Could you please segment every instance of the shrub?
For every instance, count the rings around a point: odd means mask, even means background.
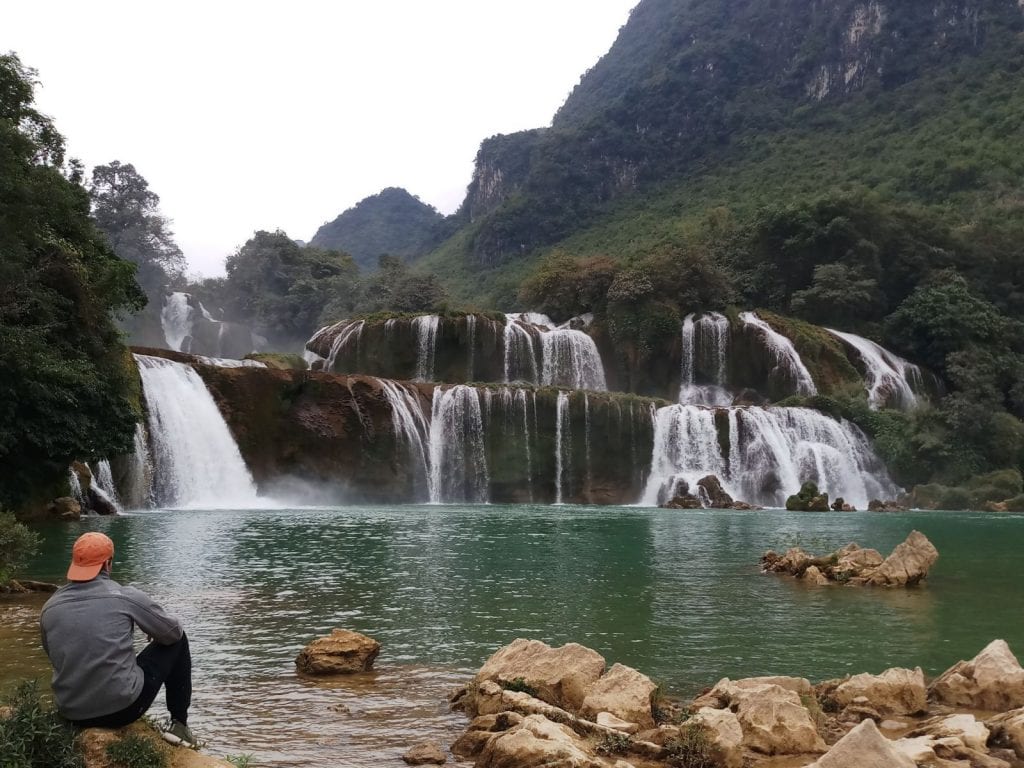
[[[679,768],[716,768],[717,764],[714,754],[713,746],[706,727],[700,723],[688,722],[680,726],[680,736],[667,742],[665,746],[667,751],[669,765]]]
[[[4,768],[84,768],[84,762],[74,743],[75,735],[74,729],[53,710],[42,703],[36,683],[32,681],[25,681],[19,685],[15,693],[6,701],[10,708],[9,712],[0,718],[0,759]]]
[[[167,768],[167,756],[150,739],[133,733],[129,733],[110,743],[106,747],[106,755],[117,768]]]
[[[38,535],[31,531],[23,524],[18,522],[12,513],[0,512],[0,586],[5,585],[11,578],[17,570],[24,566],[31,557],[35,554],[39,541]]]
[[[628,753],[632,745],[632,739],[628,734],[622,733],[611,734],[607,732],[595,749],[598,754],[605,755],[616,755]]]
[[[503,683],[503,689],[515,692],[523,692],[533,697],[537,697],[537,690],[526,682],[523,677],[517,677],[510,681]]]

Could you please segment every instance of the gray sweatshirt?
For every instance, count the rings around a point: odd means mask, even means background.
[[[168,614],[146,594],[136,588],[121,585],[102,574],[87,582],[72,582],[57,590],[44,606],[40,620],[43,646],[53,666],[52,689],[59,712],[69,720],[83,720],[115,713],[131,705],[141,693],[145,676],[137,665],[133,645],[133,630],[136,625],[159,644],[170,645],[182,637],[181,622]]]

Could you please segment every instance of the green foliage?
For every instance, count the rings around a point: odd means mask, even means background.
[[[551,253],[521,285],[519,293],[520,300],[531,309],[548,315],[558,323],[587,312],[603,314],[606,306],[606,296],[618,270],[618,266],[611,258],[598,256],[587,259],[577,259],[556,251]]]
[[[84,762],[74,743],[76,731],[51,708],[44,705],[35,682],[26,681],[21,683],[6,703],[11,708],[8,713],[0,717],[0,767],[5,768],[83,768]]]
[[[34,76],[13,54],[0,56],[0,254],[0,371],[0,457],[5,469],[0,475],[0,503],[18,509],[43,490],[57,484],[72,459],[93,460],[129,451],[138,415],[130,398],[134,374],[123,367],[124,350],[112,317],[141,308],[146,300],[134,279],[135,266],[116,257],[89,217],[89,197],[78,183],[65,177],[56,163],[63,160],[63,140],[50,123],[32,108]],[[71,166],[70,177],[80,178],[77,166]]]
[[[358,313],[364,314],[384,311],[402,313],[419,313],[445,309],[446,294],[437,276],[412,271],[405,262],[393,256],[380,256],[378,271],[364,280],[360,287],[360,297],[355,308]],[[347,316],[333,304],[326,308],[321,318],[324,323],[335,321]]]
[[[718,764],[711,739],[705,726],[697,722],[687,722],[680,725],[680,736],[670,740],[665,744],[668,764],[677,768],[715,768]]]
[[[253,756],[247,753],[243,753],[238,755],[229,755],[225,756],[224,760],[237,768],[252,768],[253,764]]]
[[[6,584],[16,573],[20,568],[24,567],[36,552],[39,542],[39,536],[24,525],[16,520],[13,514],[0,510],[0,587]]]
[[[521,677],[517,677],[510,681],[503,682],[502,687],[506,690],[516,692],[522,692],[528,694],[529,696],[536,697],[538,693],[536,689],[527,683],[525,679]]]
[[[387,188],[377,194],[364,199],[340,215],[335,220],[320,227],[310,242],[311,246],[319,249],[349,253],[360,269],[373,270],[380,256],[388,254],[410,261],[424,254],[437,242],[442,231],[443,216],[431,207],[401,188]]]
[[[203,281],[196,292],[206,297],[210,305],[222,307],[226,316],[251,326],[275,346],[284,348],[306,340],[322,325],[321,317],[329,311],[336,319],[347,316],[353,310],[358,292],[358,268],[349,254],[314,247],[301,247],[281,231],[272,232],[259,231],[226,260],[226,278]]]
[[[128,733],[106,745],[106,754],[116,768],[166,768],[168,762],[166,754],[157,747],[151,739],[134,733]]]
[[[629,752],[632,746],[632,739],[629,734],[621,733],[605,733],[595,749],[598,754],[608,756],[625,754]]]

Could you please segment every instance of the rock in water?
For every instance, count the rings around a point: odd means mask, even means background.
[[[897,546],[885,561],[865,577],[863,583],[880,586],[910,586],[918,583],[926,577],[930,568],[938,558],[939,553],[925,535],[915,530],[910,533],[905,541]]]
[[[403,760],[406,764],[415,766],[431,764],[434,765],[443,765],[447,760],[445,753],[437,743],[432,741],[427,741],[416,745],[409,749],[402,757]]]
[[[1001,712],[1024,706],[1024,670],[1004,640],[999,639],[992,642],[970,661],[961,661],[938,677],[929,688],[929,694],[932,699],[941,703],[975,709]]]
[[[77,500],[71,497],[60,497],[55,499],[47,506],[47,510],[50,514],[67,521],[76,521],[80,519],[81,515],[81,505]]]
[[[899,750],[879,732],[874,722],[869,719],[862,722],[841,739],[822,757],[806,768],[917,768],[915,761]]]
[[[699,480],[697,486],[704,489],[707,494],[711,507],[721,509],[728,509],[732,507],[734,503],[734,499],[724,490],[718,477],[714,475],[708,475]]]
[[[360,672],[370,670],[381,648],[379,642],[362,634],[342,629],[334,629],[329,636],[316,639],[299,653],[295,661],[298,673],[313,676],[325,676]]]

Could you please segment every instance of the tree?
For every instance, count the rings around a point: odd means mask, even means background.
[[[141,308],[146,300],[134,279],[135,266],[116,257],[90,217],[88,193],[63,174],[64,142],[50,120],[33,109],[35,72],[23,66],[15,54],[0,55],[0,255],[0,438],[0,503],[17,510],[35,500],[51,499],[66,481],[67,466],[72,459],[93,460],[129,451],[139,410],[135,370],[112,319],[116,314]],[[73,163],[66,171],[75,176]]]
[[[360,297],[355,309],[361,313],[383,311],[415,313],[437,310],[446,300],[446,294],[436,275],[415,272],[400,258],[390,255],[381,255],[378,260],[378,271],[361,282]],[[332,306],[332,314],[323,316],[325,322],[340,319],[339,314]]]
[[[160,197],[149,189],[149,183],[136,170],[132,164],[123,164],[116,160],[106,165],[95,166],[89,191],[95,223],[107,237],[115,253],[121,258],[138,265],[137,279],[151,300],[159,306],[169,284],[183,277],[185,268],[184,256],[174,240],[169,220],[159,212]]]

